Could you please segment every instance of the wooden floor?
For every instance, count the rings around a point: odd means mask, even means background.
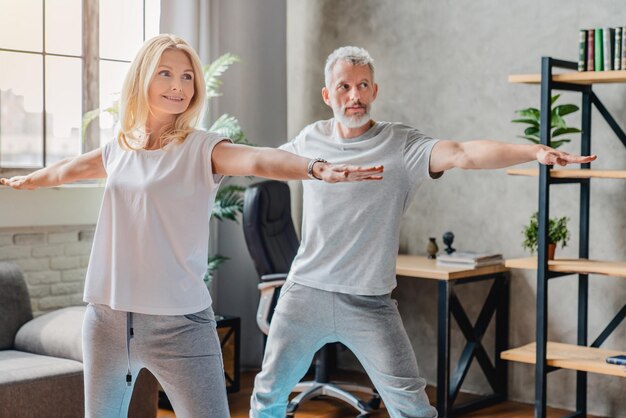
[[[295,418],[337,418],[356,417],[356,410],[341,402],[326,398],[322,399],[309,401],[300,406]],[[534,417],[533,405],[507,401],[488,408],[482,409],[476,412],[463,415],[463,417],[525,418]],[[232,418],[248,418],[249,401],[252,390],[254,377],[257,372],[244,372],[241,377],[241,391],[229,395],[229,402]],[[349,373],[338,376],[338,380],[351,381],[365,384],[369,382],[366,376],[355,373]],[[552,408],[548,408],[547,417],[552,418],[561,417],[567,414],[567,411]],[[175,418],[175,414],[171,411],[160,409],[157,418]],[[383,405],[381,409],[370,415],[373,418],[389,418]],[[427,392],[430,400],[434,403],[435,396],[435,387],[428,387]],[[471,400],[472,395],[460,394],[458,401]]]

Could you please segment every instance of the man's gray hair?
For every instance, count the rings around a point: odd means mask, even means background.
[[[353,46],[345,46],[337,49],[328,56],[325,67],[325,84],[327,88],[330,87],[330,79],[332,70],[335,64],[339,61],[347,61],[354,65],[367,65],[370,69],[372,77],[372,83],[374,78],[374,71],[373,60],[368,51],[362,48]]]

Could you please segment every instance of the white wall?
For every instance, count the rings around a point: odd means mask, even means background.
[[[251,142],[263,146],[278,146],[287,141],[286,24],[286,9],[285,0],[267,0],[259,1],[232,0],[220,3],[219,15],[222,21],[228,23],[219,27],[219,53],[231,51],[242,58],[242,62],[236,65],[225,75],[223,87],[224,94],[218,102],[217,114],[228,113],[237,117]],[[257,288],[258,278],[246,248],[241,225],[230,222],[221,222],[219,232],[219,253],[232,258],[219,271],[218,282],[217,311],[240,316],[242,320],[242,367],[259,367],[262,356],[262,337],[255,320],[259,296]]]
[[[18,191],[0,186],[0,228],[8,228],[29,226],[78,225],[87,225],[96,223],[102,196],[103,188],[95,186],[91,187],[72,187],[45,189],[30,191]]]
[[[286,0],[247,1],[243,0],[199,0],[163,0],[162,6],[161,30],[178,34],[190,40],[201,53],[202,60],[212,60],[228,51],[241,57],[241,63],[234,64],[224,75],[222,88],[223,96],[209,103],[213,120],[224,112],[237,117],[250,141],[259,146],[277,146],[287,141],[286,22]],[[255,319],[259,296],[257,288],[258,278],[248,254],[240,224],[227,221],[218,224],[218,252],[232,259],[219,267],[214,290],[214,308],[217,313],[240,316],[242,320],[242,367],[260,367],[262,355],[262,335],[257,326]],[[226,182],[245,184],[262,179],[231,179]]]

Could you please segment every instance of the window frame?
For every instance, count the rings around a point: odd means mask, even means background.
[[[46,100],[46,57],[80,58],[82,67],[81,90],[81,116],[91,110],[99,108],[100,82],[100,61],[112,62],[131,63],[131,60],[124,60],[100,57],[99,46],[100,27],[99,22],[100,16],[99,9],[100,5],[98,0],[82,0],[82,55],[77,55],[46,52],[46,33],[45,29],[46,21],[46,0],[41,0],[42,12],[43,16],[42,21],[43,28],[42,35],[42,52],[0,47],[0,52],[6,52],[36,55],[41,56],[43,69],[42,76],[42,147],[42,165],[37,167],[24,167],[0,166],[0,176],[5,177],[27,175],[39,169],[47,167],[47,152],[46,147],[48,139],[46,119],[47,115]],[[96,149],[100,147],[100,139],[99,118],[95,118],[90,124],[81,143],[81,154]],[[144,42],[146,38],[146,0],[142,0],[142,35]]]

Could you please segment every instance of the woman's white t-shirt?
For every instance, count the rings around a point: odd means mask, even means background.
[[[214,146],[224,139],[216,134],[196,130],[188,135],[183,144],[173,143],[160,150],[123,150],[115,139],[102,148],[102,157],[107,176],[103,199],[96,230],[86,278],[84,298],[86,302],[108,305],[113,309],[154,315],[180,315],[198,312],[211,306],[211,297],[203,280],[207,267],[209,232],[209,220],[221,176],[212,174],[211,155]]]

